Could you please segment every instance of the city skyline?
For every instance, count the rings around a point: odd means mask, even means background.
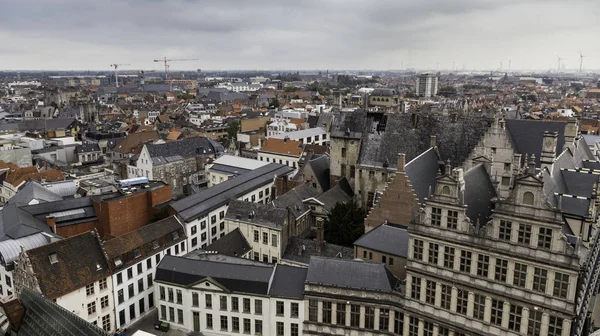
[[[111,63],[127,63],[121,70],[136,69],[163,70],[163,65],[152,61],[165,56],[175,58],[198,58],[198,61],[172,63],[171,70],[286,69],[365,69],[382,70],[386,69],[495,70],[518,70],[556,70],[560,56],[563,71],[579,70],[580,51],[584,55],[583,70],[600,69],[600,46],[593,43],[600,24],[595,19],[600,13],[600,3],[586,0],[571,1],[568,5],[557,1],[508,1],[504,2],[463,0],[454,2],[380,1],[375,4],[361,1],[307,1],[299,3],[264,1],[241,3],[234,1],[207,2],[203,1],[114,1],[97,3],[86,1],[63,0],[49,4],[38,0],[15,1],[9,0],[0,13],[0,70],[108,70]]]

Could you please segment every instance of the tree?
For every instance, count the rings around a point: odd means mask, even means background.
[[[294,92],[298,90],[298,88],[293,86],[289,86],[287,87],[286,88],[285,86],[284,91],[289,93],[290,92]]]
[[[351,202],[343,203],[339,202],[334,205],[325,221],[325,240],[329,243],[350,247],[353,247],[353,243],[364,234],[364,223],[365,211],[354,201],[349,201]]]
[[[274,108],[278,108],[280,107],[280,103],[278,99],[277,98],[273,98],[273,100],[272,98],[269,104],[269,107]]]
[[[232,120],[228,125],[227,130],[228,137],[227,142],[228,145],[232,141],[236,142],[237,136],[238,131],[239,133],[240,127],[240,121],[236,120]]]

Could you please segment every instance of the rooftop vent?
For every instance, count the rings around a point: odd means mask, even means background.
[[[53,253],[49,255],[49,260],[51,264],[55,264],[58,263],[57,254],[55,253]]]

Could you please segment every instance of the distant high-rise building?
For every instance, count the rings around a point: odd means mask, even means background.
[[[438,89],[438,77],[433,74],[429,74],[421,74],[418,79],[416,83],[416,94],[421,97],[431,97],[437,95]]]

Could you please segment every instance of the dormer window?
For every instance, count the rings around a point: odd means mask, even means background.
[[[450,190],[449,186],[443,186],[442,191],[442,195],[450,195]]]
[[[533,205],[534,203],[534,197],[533,193],[529,192],[525,192],[523,195],[523,201],[522,199],[523,204],[528,205]]]
[[[139,249],[135,249],[133,250],[134,256],[134,258],[138,258],[141,257],[141,251]]]
[[[177,240],[179,237],[179,236],[178,232],[173,232],[172,234],[173,240]]]
[[[158,240],[154,240],[152,243],[153,250],[154,249],[155,249],[159,248],[159,244]]]
[[[114,263],[116,267],[119,267],[123,265],[122,261],[120,257],[118,257],[114,259]]]
[[[57,254],[55,253],[53,253],[49,255],[49,260],[51,264],[55,264],[58,263]]]

